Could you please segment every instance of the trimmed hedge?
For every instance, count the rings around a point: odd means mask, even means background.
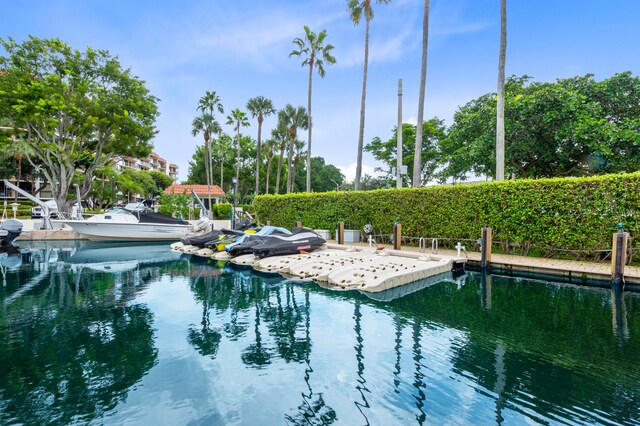
[[[597,251],[610,248],[612,236],[618,222],[622,222],[634,242],[637,234],[640,204],[640,173],[633,173],[581,178],[563,178],[508,181],[423,188],[392,189],[363,192],[338,192],[257,196],[254,201],[254,210],[261,221],[270,220],[273,225],[289,227],[300,217],[305,227],[334,230],[338,221],[344,221],[347,228],[360,229],[367,223],[372,223],[377,233],[391,234],[395,217],[401,218],[403,236],[476,240],[480,236],[482,227],[493,227],[494,242],[502,243],[505,251],[515,247],[527,254],[533,247],[543,255],[557,254],[561,250]]]

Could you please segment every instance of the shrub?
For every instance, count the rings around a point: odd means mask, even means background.
[[[633,240],[638,232],[640,197],[640,173],[632,173],[583,178],[564,178],[508,181],[423,188],[410,188],[356,192],[301,193],[282,195],[265,195],[254,198],[254,210],[261,221],[270,220],[273,225],[290,227],[300,216],[304,226],[320,229],[335,229],[337,221],[344,221],[348,228],[361,229],[367,223],[373,223],[376,233],[391,234],[395,217],[399,217],[402,224],[402,233],[406,236],[475,241],[480,235],[482,227],[493,227],[494,242],[501,243],[506,252],[515,248],[524,254],[534,247],[540,254],[558,256],[563,250],[588,251],[597,256],[597,250],[610,249],[612,234],[621,221]]]

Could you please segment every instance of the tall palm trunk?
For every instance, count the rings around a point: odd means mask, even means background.
[[[258,136],[257,143],[256,166],[256,174],[255,187],[255,191],[254,195],[258,195],[259,191],[259,175],[260,171],[261,153],[261,128],[263,121],[263,116],[259,114],[258,119]]]
[[[295,185],[295,181],[297,176],[300,157],[299,155],[296,155],[294,159],[293,165],[292,182],[292,189]]]
[[[223,189],[224,187],[224,174],[223,170],[224,162],[224,150],[222,144],[222,133],[221,131],[218,135],[218,142],[220,151],[220,188]]]
[[[204,160],[206,179],[207,188],[208,206],[208,210],[211,211],[211,194],[210,187],[211,183],[210,164],[210,152],[209,141],[210,137],[209,132],[205,131],[204,135],[205,147],[204,145],[205,157],[205,162]]]
[[[237,148],[236,171],[235,176],[236,180],[234,186],[234,203],[237,202],[237,191],[239,182],[240,158],[241,153],[240,142],[240,123],[238,123],[237,128]]]
[[[287,172],[288,170],[287,183],[287,193],[293,192],[293,185],[292,181],[293,169],[293,155],[295,138],[295,134],[290,131],[290,139],[288,155],[288,164],[287,162],[288,167]]]
[[[308,135],[307,158],[306,188],[306,192],[311,192],[311,156],[312,134],[312,112],[311,108],[312,92],[312,74],[314,62],[314,56],[312,53],[309,60],[308,95]]]
[[[423,30],[422,47],[422,65],[421,69],[417,123],[415,147],[414,154],[413,176],[412,183],[413,188],[422,186],[422,162],[421,158],[423,137],[424,106],[427,64],[428,40],[429,16],[429,0],[424,0]]]
[[[504,180],[505,154],[505,125],[504,121],[505,75],[506,49],[507,37],[506,18],[506,0],[501,0],[501,29],[499,59],[497,99],[497,111],[496,134],[496,181]]]
[[[275,194],[279,194],[280,180],[281,179],[282,167],[283,160],[285,147],[286,146],[286,142],[281,142],[280,147],[280,154],[278,164],[276,181]]]
[[[367,81],[368,64],[369,44],[369,37],[370,19],[367,14],[365,21],[365,41],[364,62],[364,66],[362,90],[361,102],[360,121],[358,142],[357,163],[355,181],[355,190],[359,190],[362,171],[363,143],[364,136],[365,116],[366,89]]]
[[[267,169],[266,175],[265,190],[265,194],[269,194],[269,189],[270,175],[273,157],[273,152],[271,151],[268,156]]]
[[[209,150],[209,154],[208,158],[209,166],[209,185],[213,185],[214,180],[213,176],[214,176],[213,166],[213,162],[212,158],[213,156],[213,148],[211,144],[210,143]],[[211,199],[209,202],[209,211],[211,208]],[[210,192],[211,192],[208,188],[209,198],[210,196]]]

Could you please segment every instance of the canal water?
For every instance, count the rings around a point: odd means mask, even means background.
[[[377,300],[357,292],[335,292],[311,283],[301,284],[183,257],[162,245],[127,245],[74,242],[28,246],[30,251],[18,257],[1,257],[0,320],[0,425],[124,424],[128,425],[327,424],[362,425],[457,424],[640,424],[640,297],[635,293],[473,273],[440,276],[440,282],[424,282],[399,293],[377,294]]]

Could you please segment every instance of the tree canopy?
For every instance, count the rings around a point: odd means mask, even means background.
[[[154,122],[158,115],[157,98],[151,95],[142,80],[132,74],[130,69],[123,69],[117,57],[112,57],[108,51],[89,48],[82,52],[57,39],[41,39],[31,36],[21,44],[11,38],[0,40],[6,54],[0,57],[0,114],[14,130],[14,136],[24,138],[33,152],[28,158],[41,160],[43,173],[52,186],[52,191],[60,209],[67,212],[71,203],[67,201],[67,193],[78,168],[84,173],[81,185],[82,197],[89,192],[94,170],[106,164],[119,154],[145,158],[151,151],[151,140],[156,133]]]
[[[423,122],[422,145],[421,150],[422,178],[422,182],[429,182],[435,178],[435,171],[440,163],[439,144],[446,134],[446,128],[443,121],[435,117],[431,119]],[[392,130],[391,138],[386,141],[382,141],[380,137],[375,137],[370,143],[365,146],[364,150],[371,153],[377,161],[385,163],[389,168],[385,170],[380,170],[388,173],[387,179],[392,178],[391,173],[391,169],[396,167],[397,155],[397,128],[394,126]],[[403,165],[407,166],[408,172],[403,178],[403,184],[408,185],[411,181],[413,175],[415,147],[417,126],[409,123],[403,123],[402,128],[402,136],[403,146],[402,159]]]
[[[590,75],[559,79],[554,83],[531,82],[531,78],[527,76],[508,78],[505,89],[505,161],[506,173],[516,177],[530,178],[589,175],[633,171],[640,167],[640,80],[628,71],[598,82]],[[496,128],[496,98],[494,93],[488,93],[462,106],[455,114],[454,121],[440,147],[445,166],[440,173],[441,180],[449,178],[460,180],[471,174],[493,177],[495,172],[494,144]]]

